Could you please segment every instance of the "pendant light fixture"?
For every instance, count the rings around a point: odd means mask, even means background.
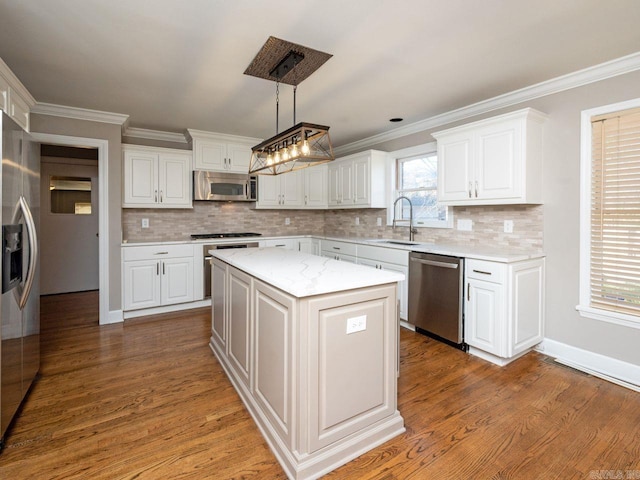
[[[329,134],[329,127],[305,122],[296,123],[296,99],[297,85],[314,72],[331,57],[331,55],[278,39],[274,37],[270,37],[244,73],[276,82],[276,135],[253,147],[249,169],[249,173],[254,174],[276,175],[335,160]],[[279,133],[279,87],[282,82],[293,86],[293,127]]]

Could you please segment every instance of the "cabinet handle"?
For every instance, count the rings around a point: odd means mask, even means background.
[[[305,195],[304,204],[307,205],[307,195]]]
[[[468,282],[467,287],[467,301],[470,301],[470,285]]]
[[[478,195],[478,182],[476,179],[475,184],[475,196],[477,199]]]
[[[162,262],[162,274],[165,275],[165,262]]]
[[[163,201],[163,192],[164,191],[160,190],[160,203],[164,202]]]
[[[157,204],[158,200],[158,192],[156,189],[154,192],[155,197],[155,201]]]
[[[156,274],[159,275],[159,263],[161,262],[157,262],[156,267]]]
[[[472,182],[469,182],[468,194],[469,198],[472,198]]]
[[[333,249],[336,250],[341,250],[341,248],[339,247],[335,247],[334,245]]]
[[[155,255],[166,255],[170,252],[166,251],[160,251],[162,252],[157,252],[153,254]]]
[[[484,271],[473,269],[473,272],[476,273],[486,275],[490,275],[493,273],[485,271]]]

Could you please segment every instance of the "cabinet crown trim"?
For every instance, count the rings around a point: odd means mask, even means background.
[[[36,104],[36,100],[34,98],[27,89],[13,72],[7,64],[0,57],[0,76],[2,76],[13,90],[15,90],[18,94],[28,105],[30,109]]]
[[[500,115],[490,117],[469,123],[466,123],[458,126],[432,133],[432,136],[437,139],[442,136],[459,131],[471,129],[496,123],[500,123],[505,121],[524,118],[528,121],[544,122],[548,117],[548,115],[532,108],[525,108],[519,110]]]
[[[189,141],[200,140],[214,140],[224,142],[239,143],[253,146],[263,141],[263,139],[243,136],[228,134],[204,131],[192,129],[187,129],[185,136]]]

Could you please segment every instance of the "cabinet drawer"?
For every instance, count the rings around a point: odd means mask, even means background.
[[[500,284],[504,283],[506,278],[506,265],[501,263],[470,259],[466,259],[466,274],[467,278],[477,279]]]
[[[351,243],[329,240],[321,240],[321,248],[323,252],[332,253],[342,254],[356,256],[357,254],[357,246],[355,243]]]
[[[358,245],[358,257],[383,262],[401,265],[408,266],[408,251],[399,249],[380,247],[366,245]]]
[[[150,246],[128,247],[123,247],[123,261],[155,259],[186,257],[193,257],[194,253],[194,246],[190,244],[164,245]]]

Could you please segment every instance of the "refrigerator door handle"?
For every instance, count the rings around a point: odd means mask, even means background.
[[[13,223],[18,223],[20,213],[24,217],[27,232],[29,251],[29,260],[24,286],[18,285],[14,291],[18,305],[21,310],[25,307],[33,284],[36,270],[38,254],[38,245],[36,229],[32,214],[27,202],[24,196],[20,196],[14,215]]]

